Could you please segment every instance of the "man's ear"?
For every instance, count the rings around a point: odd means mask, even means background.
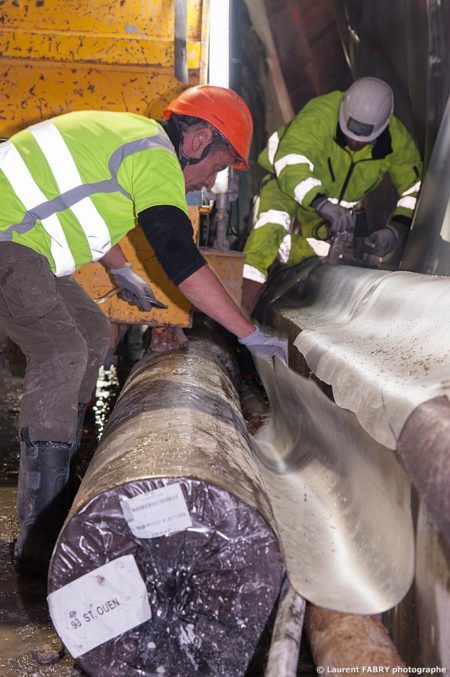
[[[195,128],[197,129],[192,128],[185,132],[183,136],[183,155],[189,158],[196,159],[201,157],[205,149],[213,140],[213,130],[207,126]]]

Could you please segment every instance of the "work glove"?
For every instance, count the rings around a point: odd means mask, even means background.
[[[239,344],[246,346],[252,355],[268,360],[270,360],[275,357],[285,364],[287,365],[288,355],[288,345],[286,340],[270,334],[268,333],[263,333],[260,329],[256,327],[254,332],[249,335],[249,336],[239,339]]]
[[[329,222],[330,229],[333,236],[346,232],[351,234],[354,230],[354,219],[350,211],[338,204],[334,204],[324,197],[314,199],[311,206],[326,220]]]
[[[155,298],[151,288],[143,279],[134,272],[130,263],[127,263],[124,267],[117,269],[110,269],[109,271],[120,290],[118,296],[124,300],[136,305],[142,310],[148,311],[154,306],[158,308],[166,308],[168,307]]]
[[[407,236],[409,231],[408,227],[403,224],[393,221],[383,228],[373,232],[372,234],[365,239],[364,244],[371,254],[375,256],[382,257],[396,249],[403,243]]]

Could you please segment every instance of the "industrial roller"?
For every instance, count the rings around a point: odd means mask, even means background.
[[[236,390],[236,375],[230,355],[218,344],[195,336],[181,348],[160,354],[152,353],[140,361],[126,382],[55,547],[49,573],[49,607],[54,626],[71,655],[88,675],[132,676],[137,675],[212,675],[243,676],[279,593],[284,570],[276,536],[269,525],[270,507],[259,480]]]

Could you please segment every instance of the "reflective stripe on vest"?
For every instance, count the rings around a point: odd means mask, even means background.
[[[0,147],[0,168],[4,173],[16,194],[27,210],[32,210],[34,206],[44,203],[47,199],[36,183],[18,151],[13,144],[7,142]],[[60,220],[56,214],[52,214],[41,220],[43,227],[51,239],[51,250],[58,276],[65,275],[73,271],[75,263],[66,239]]]
[[[421,181],[418,181],[412,186],[408,189],[404,191],[403,192],[401,196],[402,197],[415,193],[419,192],[419,191],[421,187]]]
[[[74,188],[81,186],[83,182],[73,158],[60,132],[52,122],[44,122],[29,127],[30,131],[37,142],[48,162],[60,192],[64,193]],[[70,208],[78,220],[86,236],[93,260],[95,261],[102,257],[111,247],[110,234],[107,225],[95,206],[90,197],[85,197]]]
[[[148,149],[164,149],[176,155],[173,146],[165,134],[161,133],[126,143],[115,150],[109,159],[108,166],[111,177],[96,183],[83,184],[74,159],[60,132],[52,122],[44,122],[29,127],[48,163],[62,195],[48,200],[35,181],[16,147],[10,141],[0,145],[0,169],[4,172],[14,191],[25,207],[26,211],[22,221],[0,232],[0,241],[12,241],[14,231],[24,234],[31,230],[39,219],[51,239],[51,251],[55,266],[55,275],[60,276],[69,274],[75,270],[75,261],[56,212],[70,209],[79,222],[86,236],[93,260],[99,260],[111,247],[110,233],[107,225],[92,201],[90,196],[97,193],[120,192],[131,200],[131,195],[117,182],[117,173],[123,160],[131,154]]]
[[[403,208],[408,209],[412,211],[414,210],[416,206],[417,200],[415,197],[405,197],[400,199],[399,199],[396,205],[396,208]]]
[[[350,209],[356,206],[360,201],[348,201],[342,200],[340,201],[336,198],[328,197],[327,199],[333,204],[338,204],[343,207]]]

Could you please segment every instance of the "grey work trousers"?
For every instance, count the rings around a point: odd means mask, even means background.
[[[52,272],[45,258],[27,247],[10,242],[0,242],[0,325],[11,339],[20,347],[26,358],[26,367],[19,421],[20,429],[29,428],[34,439],[40,441],[72,442],[76,433],[78,403],[86,403],[90,400],[101,365],[109,347],[111,330],[109,320],[78,284],[69,276],[57,278]]]

